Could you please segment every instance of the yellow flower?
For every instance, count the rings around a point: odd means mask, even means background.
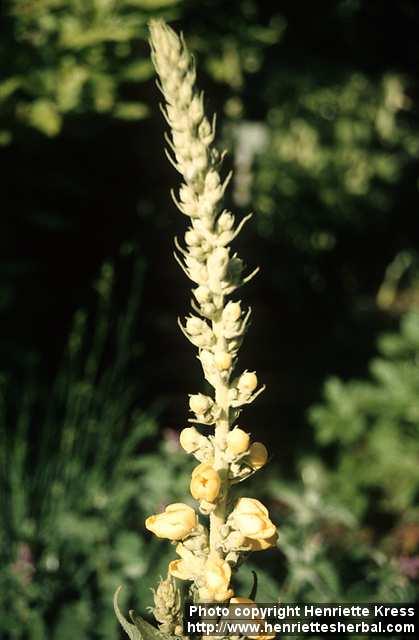
[[[238,455],[245,452],[249,447],[249,443],[250,439],[248,434],[241,429],[237,427],[231,431],[227,435],[227,447],[228,451],[235,455]]]
[[[231,576],[231,567],[226,561],[216,556],[210,556],[206,561],[203,574],[203,580],[204,584],[199,589],[199,597],[201,601],[212,602],[223,602],[230,598],[233,594],[233,590],[229,588]]]
[[[168,568],[170,574],[175,577],[184,580],[191,580],[195,577],[192,576],[188,570],[185,562],[181,559],[177,559],[170,562]]]
[[[264,444],[259,442],[254,442],[251,446],[249,452],[249,461],[252,468],[256,470],[262,467],[266,464],[268,457],[268,452]]]
[[[193,497],[197,500],[202,501],[213,502],[217,497],[219,493],[221,485],[220,477],[217,471],[208,463],[202,463],[193,470],[190,486],[190,490]]]
[[[273,537],[276,535],[276,526],[270,521],[268,511],[264,505],[256,499],[248,498],[240,498],[237,503],[231,515],[232,520],[236,529],[240,531],[249,541],[250,546],[254,546],[256,550],[261,550],[265,545],[272,546]],[[257,544],[251,542],[255,540]]]
[[[166,538],[172,540],[181,540],[188,536],[198,523],[197,516],[194,509],[183,503],[174,503],[167,506],[163,513],[150,516],[146,519],[145,524],[146,528],[155,534],[158,538]]]
[[[230,604],[236,605],[235,604],[239,605],[244,604],[249,606],[257,607],[256,603],[252,600],[247,598],[239,597],[234,597],[230,599]],[[245,637],[254,640],[266,640],[270,639],[275,638],[276,634],[274,633],[272,634],[268,634],[250,635]],[[261,624],[263,629],[263,618],[252,618],[252,622]]]
[[[176,547],[176,552],[181,558],[170,562],[168,568],[170,574],[175,577],[184,580],[195,580],[202,572],[202,570],[204,559],[198,556],[192,551],[186,547],[183,543],[178,543]]]
[[[197,450],[202,443],[204,438],[198,431],[195,427],[187,427],[182,430],[179,437],[180,444],[187,453],[191,453]]]

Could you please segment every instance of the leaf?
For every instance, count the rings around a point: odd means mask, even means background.
[[[21,79],[18,77],[11,77],[0,83],[0,101],[6,100],[9,97],[20,87],[21,83]]]
[[[136,627],[139,630],[141,638],[144,640],[174,640],[174,637],[163,633],[150,624],[142,618],[135,615],[133,611],[130,611],[130,616]]]
[[[120,585],[115,592],[113,601],[115,613],[118,620],[124,630],[127,634],[131,640],[142,640],[142,636],[140,632],[137,627],[127,621],[122,614],[119,608],[118,601],[118,597],[122,588]]]
[[[251,572],[253,576],[253,583],[252,588],[250,593],[249,598],[250,599],[255,601],[257,593],[258,581],[257,575],[255,571],[252,570]]]
[[[116,117],[127,120],[131,120],[142,119],[146,117],[149,112],[148,108],[145,104],[137,102],[120,102],[116,105],[113,113]]]
[[[161,632],[139,616],[135,616],[134,611],[129,612],[132,621],[136,624],[132,624],[127,621],[122,614],[119,608],[118,601],[118,597],[122,587],[120,586],[116,591],[114,597],[114,610],[120,624],[131,640],[173,640],[172,636],[165,634]]]
[[[144,60],[141,60],[128,64],[123,71],[123,79],[127,81],[132,81],[136,82],[148,80],[154,73],[152,65],[150,61],[148,59]],[[0,92],[1,90],[1,84],[0,86]],[[1,98],[1,92],[0,95]]]
[[[27,115],[30,124],[48,136],[52,137],[58,134],[61,128],[62,118],[57,109],[56,105],[53,101],[46,99],[39,99],[32,103]]]

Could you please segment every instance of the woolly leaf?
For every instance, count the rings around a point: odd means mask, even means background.
[[[118,603],[118,597],[122,587],[120,586],[116,591],[114,595],[114,608],[116,616],[119,622],[124,630],[127,634],[130,640],[142,640],[141,634],[138,628],[134,625],[128,622],[120,611]]]
[[[131,610],[130,612],[130,616],[134,624],[129,623],[119,609],[118,601],[118,597],[122,587],[120,586],[116,591],[114,597],[114,610],[120,624],[131,640],[172,640],[172,636],[164,634],[140,617],[135,615]]]
[[[140,634],[141,640],[173,640],[173,636],[168,635],[163,633],[150,624],[142,618],[136,615],[130,610],[130,616]]]

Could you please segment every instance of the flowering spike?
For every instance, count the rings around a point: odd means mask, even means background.
[[[161,109],[170,129],[170,135],[164,135],[173,155],[166,149],[166,155],[183,178],[178,197],[171,191],[172,198],[177,208],[191,220],[185,235],[185,249],[175,237],[175,258],[187,276],[195,283],[191,305],[197,315],[188,315],[183,324],[179,318],[178,323],[185,337],[196,347],[205,378],[213,389],[210,395],[198,393],[189,396],[189,406],[192,416],[187,422],[214,428],[213,435],[206,436],[194,427],[186,427],[181,431],[180,440],[181,447],[201,463],[193,470],[190,486],[192,496],[199,502],[199,512],[209,516],[209,531],[201,524],[195,511],[185,504],[169,505],[163,513],[148,517],[146,527],[159,537],[177,541],[176,551],[179,558],[169,563],[169,577],[160,587],[161,593],[168,594],[177,614],[168,613],[159,600],[156,617],[161,624],[173,627],[177,619],[180,603],[172,592],[173,584],[171,576],[192,583],[188,598],[200,601],[226,601],[234,595],[230,584],[231,578],[243,554],[268,548],[276,544],[276,529],[264,505],[252,498],[240,498],[233,509],[229,508],[229,493],[231,486],[249,477],[267,462],[268,452],[262,443],[252,443],[248,431],[235,425],[241,406],[252,402],[266,387],[259,386],[256,374],[246,370],[237,378],[232,377],[239,349],[249,324],[250,308],[244,313],[240,302],[226,300],[227,296],[254,277],[260,268],[243,277],[243,261],[228,247],[253,214],[246,215],[236,227],[234,215],[222,207],[223,198],[233,172],[222,178],[220,171],[225,152],[219,153],[213,145],[216,128],[215,113],[211,125],[204,111],[204,95],[195,86],[195,62],[186,45],[183,35],[178,36],[163,20],[151,20],[150,25],[150,40],[152,61],[159,77],[158,84],[166,103]]]

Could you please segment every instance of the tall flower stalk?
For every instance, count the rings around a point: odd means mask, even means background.
[[[170,128],[170,136],[166,135],[168,158],[184,179],[176,196],[172,191],[173,199],[180,212],[188,218],[190,225],[185,234],[183,247],[176,239],[176,259],[193,284],[192,312],[180,325],[185,336],[197,348],[205,379],[213,389],[213,394],[194,393],[188,398],[192,424],[180,432],[180,445],[199,462],[192,474],[189,491],[199,504],[199,513],[209,517],[209,527],[201,523],[195,510],[183,503],[170,504],[164,512],[147,518],[146,527],[158,537],[172,540],[176,545],[177,559],[169,563],[167,578],[156,589],[154,613],[162,632],[181,634],[181,600],[186,598],[198,602],[239,602],[233,591],[230,579],[238,565],[250,552],[266,549],[276,544],[277,532],[265,506],[256,499],[243,497],[234,504],[231,499],[232,485],[246,479],[266,463],[268,454],[263,443],[252,442],[248,433],[236,423],[242,407],[252,402],[262,391],[255,372],[247,370],[235,376],[238,352],[249,324],[250,310],[244,311],[240,300],[228,300],[230,296],[253,277],[258,269],[245,276],[243,262],[229,246],[251,215],[245,216],[237,226],[234,215],[223,207],[223,197],[232,173],[223,179],[220,174],[223,156],[214,146],[215,118],[210,122],[204,112],[203,94],[195,86],[196,74],[194,62],[183,39],[161,20],[150,22],[151,56],[159,78],[158,85],[164,97],[163,114]]]

